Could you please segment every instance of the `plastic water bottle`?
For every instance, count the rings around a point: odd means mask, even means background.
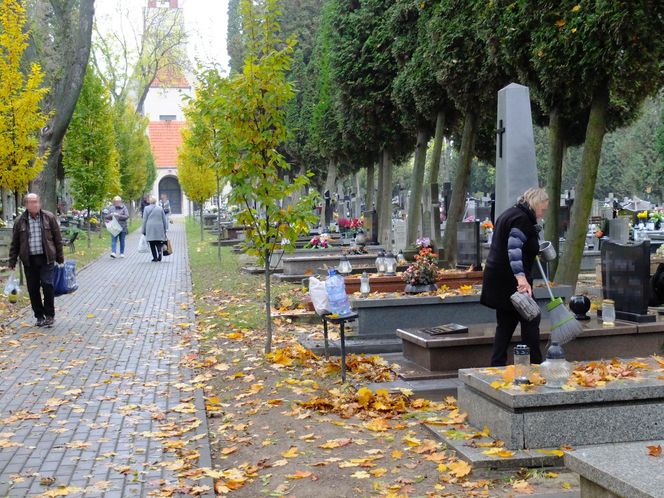
[[[326,290],[329,302],[329,312],[343,316],[351,313],[350,303],[347,295],[346,294],[344,280],[342,276],[338,275],[336,269],[328,269],[328,278],[325,283]]]

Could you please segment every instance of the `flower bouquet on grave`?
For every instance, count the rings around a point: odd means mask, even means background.
[[[431,247],[422,247],[419,252],[415,257],[415,261],[411,264],[403,274],[403,278],[406,283],[405,293],[415,293],[430,292],[438,289],[436,284],[438,273],[437,259],[434,255]]]
[[[488,219],[484,219],[486,220],[480,225],[481,231],[486,241],[490,243],[492,240],[492,238],[494,227],[493,223]]]
[[[344,234],[348,232],[351,228],[352,223],[350,219],[346,218],[339,218],[337,222],[337,224],[339,228],[340,233]]]
[[[650,213],[649,221],[653,223],[654,223],[654,228],[658,231],[661,227],[662,221],[664,221],[664,210],[657,210]]]
[[[330,238],[326,233],[321,235],[317,235],[312,238],[305,246],[305,248],[310,249],[326,249],[331,247]]]

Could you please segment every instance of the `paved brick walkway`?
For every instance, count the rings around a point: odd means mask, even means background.
[[[72,496],[148,496],[166,482],[176,484],[176,477],[162,462],[178,459],[172,450],[163,450],[164,439],[149,433],[169,431],[174,435],[167,440],[190,439],[187,449],[201,452],[196,466],[210,466],[209,445],[201,391],[191,387],[191,372],[179,363],[196,346],[187,336],[188,325],[194,321],[184,225],[175,223],[170,233],[175,253],[160,264],[152,263],[150,255],[136,253],[138,234],[134,233],[127,240],[127,259],[112,260],[106,255],[79,273],[79,289],[75,294],[57,298],[56,326],[49,330],[33,329],[31,313],[13,323],[0,337],[0,496],[34,496],[62,485],[79,488]],[[196,484],[211,485],[205,479]],[[190,428],[184,435],[175,433]],[[50,488],[43,485],[54,480]]]

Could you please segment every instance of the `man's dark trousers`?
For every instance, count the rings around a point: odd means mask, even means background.
[[[54,301],[54,288],[53,284],[54,268],[54,263],[47,263],[46,255],[30,255],[30,265],[25,267],[26,280],[31,303],[34,314],[37,319],[54,318],[55,314]],[[42,299],[42,289],[43,291],[43,302]]]

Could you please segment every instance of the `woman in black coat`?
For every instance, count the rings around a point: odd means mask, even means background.
[[[544,189],[531,188],[520,197],[516,205],[503,212],[496,221],[494,233],[484,272],[481,299],[481,304],[496,310],[497,325],[491,362],[491,366],[506,366],[507,352],[517,324],[521,323],[521,338],[523,343],[529,346],[531,362],[537,364],[541,363],[542,359],[539,343],[539,317],[529,322],[522,319],[511,303],[510,296],[516,292],[526,293],[532,296],[532,271],[539,248],[539,226],[536,221],[542,218],[549,204],[548,195]]]

